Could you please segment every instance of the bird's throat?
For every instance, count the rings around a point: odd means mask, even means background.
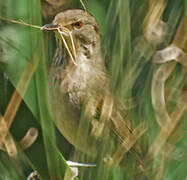
[[[68,94],[70,100],[74,105],[79,106],[88,98],[93,95],[94,91],[93,90],[97,84],[99,85],[102,78],[105,77],[105,68],[101,58],[100,47],[98,43],[98,45],[92,44],[83,44],[78,43],[76,46],[76,59],[75,58],[76,65],[73,63],[71,58],[64,46],[57,48],[56,53],[53,60],[53,65],[54,69],[58,69],[56,77],[61,80],[55,81],[57,82],[61,82],[57,85],[59,85],[62,92]],[[59,70],[60,68],[60,72],[59,74]],[[71,50],[72,52],[72,47]]]

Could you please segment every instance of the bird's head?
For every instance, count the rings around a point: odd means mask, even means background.
[[[83,10],[77,9],[73,9],[71,10],[66,10],[56,15],[56,16],[51,24],[47,24],[42,27],[42,30],[51,30],[56,32],[57,42],[58,42],[58,46],[62,46],[66,51],[72,61],[75,65],[79,63],[82,59],[92,59],[98,55],[100,50],[100,38],[99,27],[97,22],[94,17],[87,12]]]

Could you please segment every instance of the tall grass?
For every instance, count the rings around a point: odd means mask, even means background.
[[[70,133],[77,146],[73,147],[63,136],[58,129],[61,124],[55,122],[51,107],[48,83],[48,71],[55,48],[54,33],[44,33],[36,29],[0,21],[0,150],[0,179],[26,179],[32,171],[36,171],[40,179],[71,179],[72,173],[65,160],[72,160],[85,163],[94,163],[97,167],[80,167],[77,179],[94,180],[154,179],[179,180],[186,179],[187,146],[186,123],[186,50],[186,1],[178,0],[170,0],[166,1],[158,0],[131,1],[127,0],[106,1],[102,0],[85,0],[84,2],[88,11],[94,15],[100,24],[103,59],[106,65],[111,82],[111,91],[117,102],[123,102],[126,108],[121,110],[123,117],[129,120],[134,130],[135,137],[118,140],[112,136],[115,140],[111,143],[107,138],[101,143],[93,144],[89,136],[89,129],[84,120],[84,110],[80,116],[80,127]],[[0,16],[12,19],[20,19],[28,23],[40,26],[51,21],[52,17],[42,19],[41,11],[43,4],[37,0],[27,1],[17,1],[10,0],[0,3]],[[80,2],[75,0],[68,4],[69,8],[73,7],[81,8]],[[63,114],[63,118],[69,118],[67,122],[71,122],[70,116]],[[31,134],[26,135],[30,127],[34,127]],[[84,145],[85,152],[81,152],[79,147]],[[78,133],[74,140],[73,133]],[[120,103],[115,106],[122,107]],[[24,136],[29,141],[24,141]],[[170,50],[166,52],[168,46]],[[62,104],[63,108],[67,104]],[[88,142],[86,147],[85,142]]]

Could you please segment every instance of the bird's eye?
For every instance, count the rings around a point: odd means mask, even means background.
[[[77,22],[72,25],[78,29],[80,29],[82,27],[83,23],[81,22]]]

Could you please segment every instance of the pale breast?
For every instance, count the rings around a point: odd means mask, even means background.
[[[91,97],[92,95],[93,97],[96,92],[97,86],[99,86],[104,82],[105,76],[105,74],[101,71],[96,68],[93,67],[93,63],[92,65],[89,61],[81,61],[83,62],[79,62],[77,66],[69,67],[66,68],[66,73],[62,82],[60,86],[63,92],[68,94],[70,102],[77,106],[79,106],[85,102],[87,98]]]

